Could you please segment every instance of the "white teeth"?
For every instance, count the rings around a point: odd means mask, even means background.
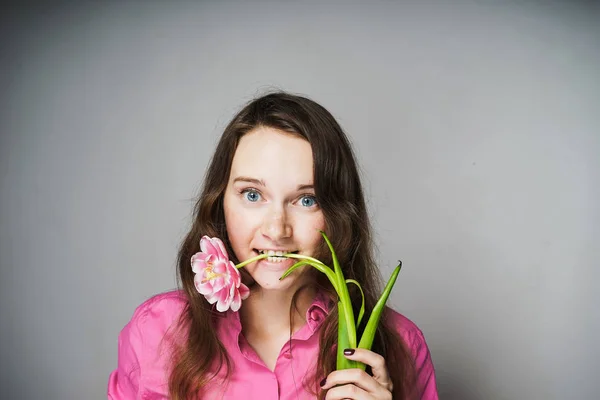
[[[259,254],[266,254],[268,255],[267,260],[269,262],[282,262],[282,261],[287,259],[287,257],[283,257],[283,255],[292,251],[272,250],[257,250]]]

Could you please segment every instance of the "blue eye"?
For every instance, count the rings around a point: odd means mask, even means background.
[[[250,201],[251,202],[255,202],[259,201],[260,197],[260,195],[257,191],[250,189],[249,190],[245,190],[244,193],[246,200]]]
[[[316,198],[313,196],[304,196],[301,198],[301,202],[302,206],[307,207],[311,207],[315,205],[316,205]]]

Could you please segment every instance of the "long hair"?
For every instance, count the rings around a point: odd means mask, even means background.
[[[178,259],[178,279],[187,299],[187,304],[177,326],[185,339],[174,349],[169,380],[169,392],[172,399],[186,400],[197,396],[217,371],[226,371],[225,380],[230,376],[231,364],[225,348],[215,333],[216,316],[209,304],[195,289],[190,261],[192,255],[199,251],[199,239],[204,235],[222,238],[229,254],[234,255],[227,235],[223,206],[223,198],[229,177],[232,162],[240,137],[258,127],[269,127],[304,138],[311,144],[313,154],[315,195],[325,217],[325,232],[331,240],[346,278],[360,281],[365,297],[366,321],[382,289],[381,278],[373,256],[371,229],[356,161],[349,140],[333,116],[324,108],[310,99],[282,92],[266,94],[250,102],[232,119],[223,132],[206,173],[201,194],[195,206],[193,223],[179,250]],[[393,397],[397,399],[412,398],[415,390],[415,373],[413,361],[406,345],[395,329],[386,320],[384,315],[378,328],[372,350],[385,357],[394,388]],[[320,397],[318,382],[334,370],[336,361],[335,346],[337,338],[337,312],[335,306],[322,325],[319,338],[320,348],[314,376],[308,377],[307,387]],[[323,274],[318,274],[316,284],[335,301],[337,295]],[[351,290],[352,303],[358,308],[361,301],[359,291]],[[327,263],[325,255],[322,260]]]

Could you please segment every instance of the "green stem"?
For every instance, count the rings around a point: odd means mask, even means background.
[[[327,244],[331,252],[334,266],[334,270],[337,280],[339,290],[338,293],[342,307],[345,320],[347,326],[348,340],[350,348],[355,348],[357,344],[356,329],[354,316],[351,301],[346,283],[334,249],[330,241],[322,230],[321,233]]]
[[[355,368],[361,368],[362,363],[352,360],[348,359],[343,353],[344,350],[351,347],[348,340],[348,327],[346,323],[346,320],[342,311],[342,304],[338,301],[337,308],[338,306],[338,336],[337,349],[336,366],[336,370],[339,370]],[[364,366],[362,369],[365,370]]]
[[[259,255],[244,261],[239,263],[240,264],[235,265],[236,268],[239,269],[253,262],[257,261],[261,259],[267,258],[270,255],[266,254],[263,254]]]
[[[326,275],[332,284],[335,291],[339,292],[338,286],[333,271],[329,267],[317,260],[311,257],[295,254],[289,254],[286,256],[302,260],[296,263],[287,270],[284,273],[279,279],[281,280],[288,276],[292,272],[297,268],[303,265],[308,265],[312,266],[320,271]]]

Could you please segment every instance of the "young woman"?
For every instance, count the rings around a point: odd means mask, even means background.
[[[378,328],[372,350],[348,349],[345,357],[367,364],[367,371],[351,369],[335,371],[337,332],[336,294],[326,277],[311,267],[301,267],[283,280],[278,279],[296,260],[277,255],[293,252],[314,257],[331,266],[331,255],[319,231],[323,230],[331,240],[346,278],[360,281],[364,292],[367,316],[382,291],[380,276],[373,257],[369,220],[355,159],[348,139],[332,115],[320,105],[306,98],[285,93],[272,93],[250,102],[230,122],[219,141],[205,178],[203,190],[196,205],[193,225],[179,251],[178,268],[181,290],[157,295],[139,306],[120,335],[118,368],[109,376],[108,399],[393,399],[438,399],[434,371],[424,336],[415,324],[391,309],[386,309]],[[237,263],[267,252],[272,256],[249,264],[240,269],[242,280],[251,290],[238,311],[219,312],[196,288],[190,260],[200,249],[201,237],[221,238],[230,259]],[[361,305],[360,292],[351,291],[353,304]]]

